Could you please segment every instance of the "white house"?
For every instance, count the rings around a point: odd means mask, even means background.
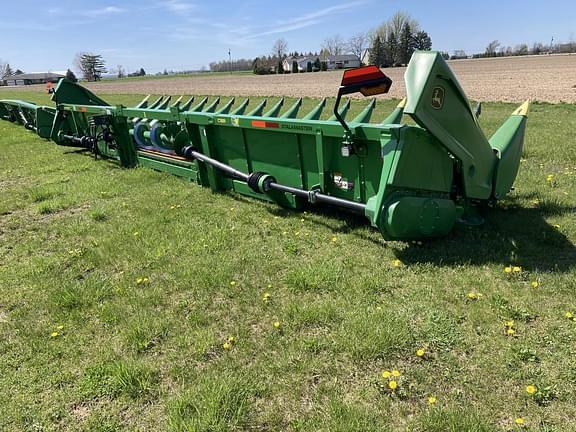
[[[307,72],[308,63],[314,65],[317,59],[326,63],[328,70],[355,68],[360,67],[361,63],[356,55],[330,55],[326,57],[319,56],[291,57],[286,58],[283,62],[283,70],[292,72],[292,66],[294,61],[296,61],[298,65],[298,72]]]
[[[327,64],[329,70],[340,69],[357,68],[361,66],[360,59],[356,55],[350,54],[346,54],[344,55],[329,55],[326,60]]]

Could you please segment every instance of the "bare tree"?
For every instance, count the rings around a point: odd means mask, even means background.
[[[357,56],[361,60],[368,43],[368,37],[366,33],[361,32],[352,36],[347,43],[347,47],[348,51]]]
[[[118,78],[124,78],[125,76],[125,71],[122,65],[118,65],[117,68],[117,74]]]
[[[5,78],[7,74],[7,69],[8,63],[4,62],[1,58],[0,61],[0,80],[4,79]]]
[[[322,45],[322,49],[329,53],[329,55],[342,55],[345,51],[345,44],[341,36],[337,34],[329,38],[325,39]]]
[[[279,59],[281,59],[286,55],[288,47],[288,43],[287,42],[284,38],[279,38],[274,44],[272,50],[272,55],[274,56],[278,56]]]
[[[491,57],[497,56],[496,55],[497,51],[500,46],[500,42],[498,40],[494,40],[490,42],[486,48],[485,52],[486,56]]]
[[[381,24],[378,28],[375,33],[379,35],[381,39],[387,40],[392,33],[397,36],[400,35],[403,29],[407,24],[414,34],[420,31],[420,26],[417,20],[416,20],[406,13],[401,11],[397,11],[389,20]]]

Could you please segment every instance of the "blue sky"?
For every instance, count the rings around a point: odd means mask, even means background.
[[[87,1],[83,0],[31,1],[9,1],[0,10],[0,59],[7,61],[14,67],[29,71],[63,70],[72,66],[76,52],[89,51],[102,54],[110,69],[122,64],[130,72],[142,67],[151,72],[158,72],[165,68],[177,70],[199,68],[211,61],[227,58],[229,48],[234,58],[251,57],[269,53],[275,40],[281,36],[288,41],[288,50],[317,51],[324,39],[337,33],[346,38],[357,32],[370,30],[387,19],[398,9],[411,14],[431,36],[434,49],[449,51],[463,49],[469,53],[483,51],[489,40],[498,39],[506,46],[539,41],[549,43],[552,36],[558,41],[576,40],[576,2],[572,0],[525,1],[515,0],[484,0],[480,2],[429,0],[323,0],[315,1],[293,0],[244,1],[240,0],[127,0]]]

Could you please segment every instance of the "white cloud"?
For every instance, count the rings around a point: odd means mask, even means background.
[[[186,15],[193,10],[196,9],[196,5],[192,3],[186,1],[180,0],[167,0],[162,2],[162,6],[171,12],[180,15]]]
[[[92,16],[114,15],[126,12],[126,10],[115,6],[108,6],[102,8],[90,10],[83,11],[81,15]]]

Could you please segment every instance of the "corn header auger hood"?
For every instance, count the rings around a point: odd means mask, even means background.
[[[370,121],[377,101],[371,100],[360,114],[348,120],[350,101],[342,102],[342,96],[357,92],[369,96],[387,92],[393,82],[377,68],[371,67],[345,71],[331,118],[320,120],[328,101],[322,100],[309,112],[300,114],[302,99],[285,109],[283,99],[269,108],[265,99],[252,107],[249,101],[210,99],[160,97],[154,101],[147,97],[134,107],[111,106],[88,90],[64,79],[60,81],[52,97],[57,108],[41,107],[21,101],[0,101],[0,118],[21,124],[60,145],[83,148],[100,157],[118,161],[124,167],[142,166],[171,173],[218,191],[230,191],[274,202],[284,207],[298,209],[306,205],[326,204],[364,215],[387,239],[411,240],[445,236],[458,223],[478,223],[477,208],[506,196],[516,177],[523,145],[528,103],[520,106],[489,141],[484,135],[467,98],[447,64],[437,52],[415,52],[406,72],[407,102],[403,100],[387,118]],[[419,126],[400,124],[403,114],[411,116]]]

